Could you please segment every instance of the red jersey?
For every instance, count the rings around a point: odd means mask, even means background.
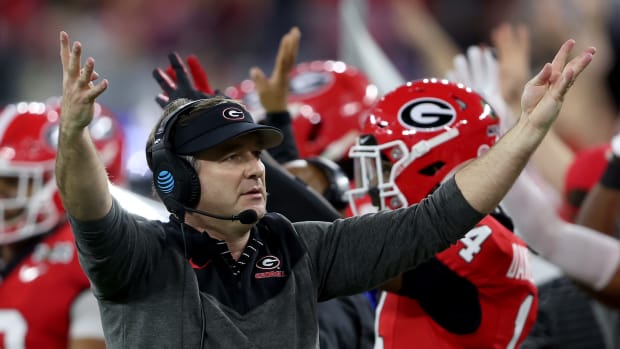
[[[74,240],[69,224],[64,224],[37,244],[29,255],[24,258],[11,270],[4,280],[0,280],[0,349],[26,348],[67,349],[69,339],[70,309],[75,298],[90,287],[89,281],[79,265]]]
[[[403,277],[403,288],[423,287],[425,291],[411,297],[383,291],[377,310],[378,335],[374,348],[422,348],[437,349],[460,348],[517,348],[527,335],[536,319],[538,300],[537,289],[532,279],[527,247],[523,241],[491,216],[486,216],[481,222],[456,244],[435,256],[435,263],[449,272],[454,280],[448,285],[464,285],[445,287],[433,272],[415,280],[417,285],[405,285],[413,279]],[[461,307],[459,303],[447,304],[460,296],[469,305]],[[472,292],[465,290],[470,284]]]

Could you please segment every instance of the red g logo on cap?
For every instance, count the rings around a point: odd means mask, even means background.
[[[245,116],[244,112],[239,108],[234,107],[230,107],[223,110],[223,115],[225,119],[236,121],[243,120]]]

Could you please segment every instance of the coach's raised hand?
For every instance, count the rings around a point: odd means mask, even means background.
[[[110,210],[112,202],[108,187],[107,175],[103,164],[99,157],[92,141],[87,127],[93,118],[95,99],[105,91],[108,86],[107,79],[95,84],[99,76],[95,71],[95,60],[91,57],[87,58],[83,68],[81,64],[82,45],[78,42],[70,43],[68,34],[63,31],[60,35],[60,53],[63,70],[63,90],[60,121],[59,143],[56,164],[56,177],[61,198],[67,212],[75,218],[83,220],[91,220],[103,217]]]
[[[575,44],[574,40],[568,39],[561,47],[551,63],[546,63],[540,72],[525,85],[521,100],[522,113],[520,121],[525,121],[531,126],[533,130],[542,132],[543,137],[549,129],[557,117],[563,102],[566,94],[579,75],[586,67],[591,62],[596,51],[595,47],[588,47],[579,55],[567,62],[569,55]]]
[[[92,83],[98,78],[98,74],[94,71],[95,61],[92,57],[87,58],[82,68],[81,64],[82,44],[77,41],[70,45],[69,36],[65,31],[60,33],[60,53],[63,69],[63,79],[62,122],[63,126],[76,129],[81,129],[87,126],[93,118],[93,108],[95,100],[109,86],[106,79],[97,84]]]

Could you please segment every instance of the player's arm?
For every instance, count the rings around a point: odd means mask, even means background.
[[[521,90],[529,75],[530,59],[530,44],[529,31],[523,25],[514,27],[508,23],[504,23],[493,30],[492,41],[497,53],[499,78],[501,95],[509,107],[511,112],[508,118],[503,118],[501,122],[507,121],[511,126],[515,121],[512,116],[519,115],[521,109],[520,102],[520,96]],[[564,178],[566,171],[574,157],[574,153],[552,128],[547,134],[541,144],[532,156],[532,162],[543,177],[557,192],[562,192],[564,187]]]
[[[69,344],[68,349],[106,349],[106,345],[104,340],[100,339],[83,338],[81,339],[72,339]]]
[[[443,28],[431,11],[425,1],[417,0],[412,1],[392,0],[391,4],[393,8],[394,16],[393,22],[396,27],[398,33],[402,35],[404,40],[414,48],[422,57],[427,73],[433,76],[439,76],[451,67],[451,57],[454,57],[459,51],[458,46],[445,28]]]
[[[99,157],[91,138],[87,127],[93,118],[95,99],[105,91],[108,86],[107,79],[96,84],[92,82],[98,78],[98,74],[94,70],[96,61],[91,57],[87,58],[85,63],[82,67],[81,60],[82,48],[81,43],[75,41],[70,48],[69,36],[64,32],[60,32],[60,53],[63,70],[63,91],[58,152],[56,164],[56,174],[59,191],[66,211],[72,216],[80,220],[94,220],[105,216],[111,208],[112,200],[108,187],[108,180],[106,171],[103,163]]]
[[[577,224],[583,225],[597,230],[613,237],[617,237],[618,215],[620,212],[620,188],[612,188],[599,183],[589,192],[580,209],[576,219]]]
[[[620,212],[620,135],[616,135],[612,141],[611,156],[604,173],[600,180],[587,195],[580,209],[576,219],[576,223],[598,230],[613,237],[617,237],[618,231],[618,215]]]
[[[548,197],[538,188],[535,180],[525,171],[520,176],[513,187],[502,202],[508,213],[519,212],[511,215],[517,231],[527,244],[543,258],[560,268],[563,273],[594,293],[599,296],[607,298],[612,295],[616,295],[617,303],[620,304],[620,268],[620,241],[583,226],[566,222],[558,217]]]
[[[269,154],[279,163],[282,164],[299,158],[299,154],[293,133],[291,122],[291,117],[288,111],[289,75],[295,64],[297,56],[301,34],[297,27],[292,27],[281,39],[278,51],[276,55],[274,68],[270,77],[267,77],[263,71],[257,67],[250,68],[250,74],[251,78],[255,84],[257,93],[261,103],[266,113],[265,124],[279,128],[284,133],[283,142],[279,145],[268,150]]]
[[[566,94],[579,75],[593,59],[595,49],[591,47],[583,51],[580,55],[568,61],[568,57],[575,44],[575,40],[567,40],[562,46],[551,63],[547,63],[540,72],[525,85],[521,101],[522,111],[521,116],[515,125],[484,155],[473,161],[456,173],[455,178],[457,184],[463,195],[472,207],[483,213],[489,213],[495,208],[514,182],[556,119]]]

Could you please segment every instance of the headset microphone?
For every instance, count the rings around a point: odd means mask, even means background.
[[[234,220],[239,220],[243,224],[252,224],[258,221],[258,216],[257,212],[251,209],[245,210],[236,215],[229,216],[225,216],[213,214],[202,210],[194,209],[187,207],[183,208],[189,212],[197,213],[203,215],[214,218],[218,219],[236,221]]]

